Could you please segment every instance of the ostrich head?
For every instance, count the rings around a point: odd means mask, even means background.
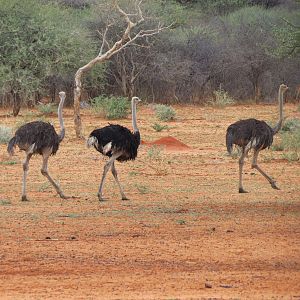
[[[132,98],[132,102],[135,104],[139,104],[137,103],[141,102],[141,99],[135,96],[133,97]]]
[[[288,86],[284,84],[281,84],[279,88],[280,91],[284,93],[287,89],[288,91]]]

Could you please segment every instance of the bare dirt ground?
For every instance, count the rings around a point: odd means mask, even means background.
[[[116,185],[110,173],[107,179],[104,191],[107,201],[100,203],[96,196],[105,160],[93,149],[86,149],[84,141],[75,140],[71,109],[64,110],[66,125],[66,136],[57,154],[49,160],[49,172],[58,181],[66,194],[79,197],[62,201],[40,172],[42,157],[36,156],[31,159],[28,180],[28,192],[29,202],[20,202],[23,153],[18,151],[12,158],[7,157],[5,144],[0,147],[0,299],[294,299],[300,299],[300,163],[282,159],[282,152],[263,151],[259,157],[260,166],[276,179],[281,191],[274,190],[259,173],[250,169],[250,157],[245,166],[244,185],[249,194],[238,194],[238,162],[226,154],[225,143],[226,126],[239,119],[253,117],[275,123],[277,115],[277,105],[243,105],[223,109],[190,106],[176,107],[178,117],[176,121],[167,123],[170,129],[155,133],[151,126],[157,121],[152,110],[145,105],[138,108],[138,122],[143,140],[148,143],[169,137],[174,138],[187,146],[155,148],[145,144],[141,146],[137,161],[116,164],[121,182],[130,201],[121,201]],[[106,125],[107,121],[84,110],[82,115],[85,137],[94,128]],[[25,110],[15,119],[2,110],[0,116],[0,123],[10,126],[38,118]],[[300,116],[296,105],[285,105],[285,115],[292,118]],[[57,116],[45,117],[58,128]],[[129,118],[117,122],[131,128],[131,122]]]

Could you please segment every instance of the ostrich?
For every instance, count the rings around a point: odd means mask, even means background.
[[[133,97],[131,101],[132,113],[132,119],[133,133],[127,128],[117,124],[110,124],[102,128],[96,129],[90,133],[87,143],[88,147],[94,146],[96,150],[100,152],[101,154],[109,157],[109,159],[104,166],[104,170],[98,192],[99,201],[104,201],[103,194],[103,189],[105,178],[109,169],[111,168],[111,171],[118,186],[123,200],[128,200],[122,188],[118,179],[117,172],[115,166],[115,160],[122,162],[130,160],[134,160],[137,156],[137,152],[140,142],[140,135],[139,131],[137,127],[136,116],[136,106],[141,100],[137,97]]]
[[[257,161],[258,155],[260,151],[266,148],[270,147],[273,141],[273,136],[281,129],[283,121],[283,94],[288,88],[285,84],[281,84],[279,88],[278,96],[279,106],[279,120],[277,124],[274,128],[271,128],[266,122],[251,118],[252,119],[241,120],[236,122],[232,124],[227,128],[226,141],[227,150],[231,155],[233,144],[237,145],[242,151],[241,156],[239,160],[239,193],[247,193],[244,189],[242,183],[242,171],[244,163],[244,160],[250,150],[253,149],[254,151],[252,163],[252,167],[258,170],[269,182],[274,189],[280,189],[276,186],[276,182],[270,177],[258,166]]]
[[[29,161],[33,154],[39,154],[43,156],[43,162],[41,170],[42,175],[44,175],[54,187],[61,198],[67,198],[60,188],[50,176],[47,169],[48,161],[49,157],[57,152],[60,143],[63,139],[65,135],[65,129],[62,115],[62,111],[65,98],[65,92],[59,92],[60,102],[58,108],[58,115],[60,126],[60,133],[57,134],[53,126],[49,123],[39,121],[35,121],[27,123],[22,126],[15,132],[15,136],[9,141],[7,150],[10,155],[13,155],[16,144],[20,150],[24,150],[27,155],[23,164],[22,200],[23,201],[28,201],[26,193],[26,183]]]

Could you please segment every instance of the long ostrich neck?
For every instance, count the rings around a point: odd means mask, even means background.
[[[65,98],[65,94],[60,94],[60,102],[58,108],[58,117],[60,125],[60,133],[58,134],[59,138],[59,141],[62,141],[65,135],[65,130],[63,118],[63,114],[62,112]]]
[[[279,89],[278,95],[279,107],[279,120],[275,127],[273,129],[273,134],[274,134],[278,133],[282,126],[283,120],[283,93],[284,93],[282,89]]]
[[[132,120],[133,132],[135,133],[139,131],[137,126],[136,113],[136,104],[134,100],[133,99],[131,104],[132,108]]]

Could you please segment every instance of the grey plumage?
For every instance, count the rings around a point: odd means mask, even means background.
[[[7,150],[10,155],[13,155],[15,146],[17,146],[26,153],[26,158],[23,164],[23,172],[22,199],[24,201],[28,200],[26,193],[26,183],[29,161],[33,154],[38,154],[43,156],[43,164],[41,172],[47,178],[57,191],[61,198],[66,198],[59,186],[56,184],[50,176],[47,169],[48,159],[50,155],[54,155],[58,150],[60,142],[62,141],[65,135],[65,130],[62,115],[62,110],[65,98],[65,92],[59,92],[60,100],[58,111],[58,116],[60,124],[60,131],[58,135],[54,128],[50,123],[39,121],[35,121],[27,123],[20,127],[15,133],[14,137],[9,141]]]
[[[252,119],[241,120],[236,122],[232,124],[227,128],[226,137],[226,143],[227,151],[231,154],[234,145],[238,146],[241,150],[241,156],[239,160],[239,192],[244,193],[246,192],[243,187],[242,182],[242,171],[245,157],[252,148],[254,152],[252,164],[252,168],[257,169],[269,182],[274,189],[278,189],[274,180],[270,177],[258,166],[257,161],[258,155],[260,151],[270,147],[273,141],[273,137],[280,129],[282,125],[283,121],[283,94],[289,88],[285,85],[281,84],[279,88],[278,96],[279,106],[279,120],[275,127],[271,128],[266,122],[252,118]]]

